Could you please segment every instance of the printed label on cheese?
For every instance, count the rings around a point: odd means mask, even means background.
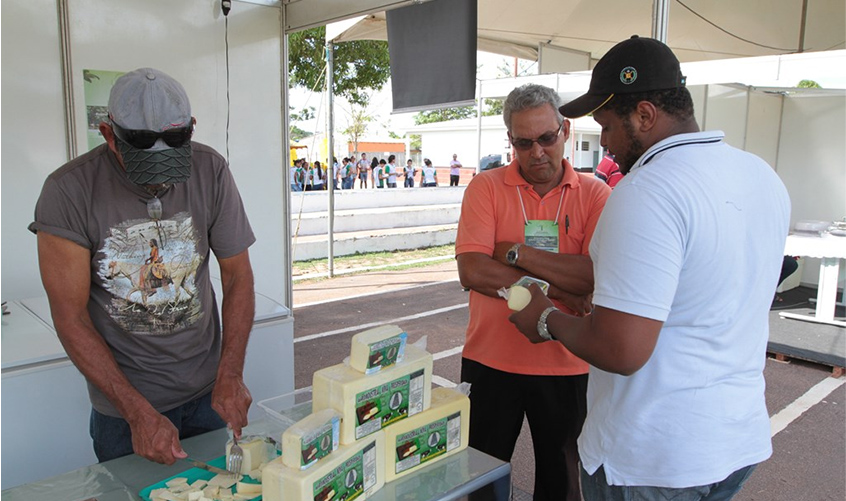
[[[322,427],[315,430],[308,434],[303,436],[301,440],[301,457],[300,468],[305,469],[336,449],[339,443],[340,420],[336,417]]]
[[[336,499],[342,499],[349,501],[357,498],[377,483],[376,443],[374,442],[357,453],[327,474],[314,482],[313,489],[314,501],[326,501]]]
[[[379,371],[383,368],[394,364],[403,360],[407,338],[407,333],[404,332],[400,334],[368,345],[368,350],[369,354],[365,374],[372,374]]]
[[[422,412],[423,408],[423,386],[425,382],[423,369],[357,394],[355,401],[356,423],[355,438],[360,439],[392,423],[411,415]]]
[[[432,460],[445,453],[459,448],[461,444],[461,414],[458,412],[450,416],[433,422],[397,436],[395,446],[396,459],[394,472],[399,473]]]

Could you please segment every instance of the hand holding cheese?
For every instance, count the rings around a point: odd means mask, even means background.
[[[531,293],[526,287],[519,285],[514,285],[509,289],[508,298],[508,307],[514,311],[520,311],[531,302]]]

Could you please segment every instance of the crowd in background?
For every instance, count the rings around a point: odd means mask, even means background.
[[[331,169],[319,161],[310,162],[305,159],[296,159],[290,170],[291,190],[295,192],[327,190],[330,180],[333,184],[333,189],[349,190],[354,188],[358,179],[358,189],[377,188],[396,188],[401,177],[404,187],[415,187],[415,177],[419,186],[426,187],[438,187],[437,172],[430,159],[424,159],[422,167],[415,166],[413,160],[409,159],[404,166],[398,166],[396,155],[391,154],[385,159],[374,158],[368,159],[366,153],[362,153],[358,162],[355,157],[344,157],[339,163],[337,158],[333,158],[333,165]]]

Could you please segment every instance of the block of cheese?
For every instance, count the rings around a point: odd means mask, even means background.
[[[395,424],[385,429],[387,453],[386,466],[386,483],[415,470],[420,466],[431,464],[439,460],[450,456],[466,448],[469,442],[469,422],[470,402],[468,397],[455,389],[438,387],[432,390],[431,407],[425,411]]]
[[[316,371],[313,376],[313,413],[329,408],[334,409],[342,414],[340,437],[341,444],[347,445],[395,422],[428,409],[431,401],[431,385],[433,358],[431,354],[413,345],[407,345],[404,361],[383,369],[373,375],[366,375],[345,364],[339,364]]]
[[[508,289],[508,296],[507,303],[509,308],[514,311],[521,311],[525,306],[529,304],[531,300],[531,293],[525,286],[515,285]]]
[[[353,336],[351,345],[350,366],[357,370],[366,374],[373,374],[388,366],[401,362],[404,356],[407,339],[407,333],[399,327],[394,325],[384,325],[360,333]]]
[[[337,449],[340,439],[340,413],[330,408],[312,414],[292,425],[282,435],[282,453],[283,463],[290,468],[305,469],[311,466],[330,453]]]
[[[275,447],[269,443],[262,437],[252,437],[244,436],[238,443],[243,451],[243,459],[240,473],[244,475],[249,475],[252,471],[257,469],[264,463],[266,463],[276,456]],[[232,443],[231,440],[226,443],[226,464],[228,464]]]
[[[286,466],[280,457],[266,464],[262,472],[262,500],[267,501],[322,501],[342,499],[365,499],[384,485],[385,457],[385,443],[384,432],[380,431],[352,444],[340,447],[310,468],[303,470]]]

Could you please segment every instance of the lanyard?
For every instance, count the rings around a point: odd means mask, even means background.
[[[566,184],[562,189],[561,197],[555,218],[553,221],[557,226],[558,222],[558,218],[560,217],[561,208],[563,205],[564,196],[567,190]],[[529,224],[526,211],[520,190],[520,186],[516,186],[518,197],[520,201],[521,207],[523,213],[525,225]]]

